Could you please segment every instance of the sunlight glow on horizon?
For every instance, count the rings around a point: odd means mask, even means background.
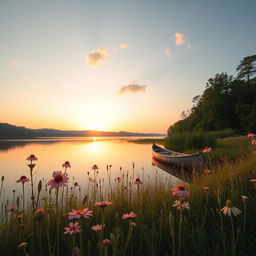
[[[184,3],[177,1],[168,1],[149,3],[145,1],[112,1],[104,2],[90,1],[64,2],[60,0],[52,1],[29,1],[23,2],[16,0],[2,2],[0,12],[0,55],[0,77],[1,95],[0,121],[33,129],[50,128],[65,130],[92,130],[165,133],[171,124],[179,120],[181,112],[191,108],[193,97],[202,93],[209,78],[220,72],[224,71],[231,75],[236,75],[236,66],[242,58],[255,52],[256,38],[255,33],[247,33],[255,28],[254,12],[256,5],[255,1],[249,1],[246,5],[240,1],[234,1],[231,5],[222,1],[195,3],[191,1]]]

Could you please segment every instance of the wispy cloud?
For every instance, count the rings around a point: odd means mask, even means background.
[[[129,48],[129,45],[125,43],[123,43],[118,46],[122,49],[126,49]]]
[[[175,42],[177,46],[185,45],[188,49],[191,49],[191,45],[186,42],[185,38],[185,34],[179,33],[175,33]]]
[[[109,54],[107,48],[102,46],[99,47],[95,50],[89,53],[86,58],[87,62],[90,66],[96,66],[100,63],[105,61],[107,58]]]
[[[17,67],[19,64],[17,60],[12,60],[10,64],[10,66],[15,67]]]
[[[134,93],[145,92],[147,86],[146,84],[144,85],[140,85],[136,83],[136,81],[131,82],[133,83],[123,86],[117,93],[118,95],[122,95],[126,93]]]
[[[177,46],[182,45],[186,44],[185,43],[185,35],[181,33],[175,33],[175,38],[176,44]]]
[[[168,47],[164,50],[164,54],[168,56],[168,57],[171,56],[172,52],[170,48]]]
[[[112,47],[113,51],[116,51],[120,49],[124,49],[123,50],[128,48],[131,46],[129,44],[125,43],[121,43],[120,45],[116,46],[114,46]]]

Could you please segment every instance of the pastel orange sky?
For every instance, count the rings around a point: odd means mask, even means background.
[[[1,88],[0,99],[0,121],[32,128],[50,128],[74,130],[94,129],[110,131],[157,132],[166,133],[169,126],[179,119],[182,111],[191,108],[193,97],[202,93],[207,79],[219,72],[235,73],[235,69],[242,58],[255,53],[256,40],[254,30],[255,21],[254,19],[255,1],[250,1],[245,5],[239,1],[232,1],[232,6],[222,1],[189,1],[185,3],[178,1],[163,1],[159,2],[135,1],[31,1],[6,1],[0,4],[0,84]]]

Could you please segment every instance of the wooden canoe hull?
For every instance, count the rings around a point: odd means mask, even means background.
[[[171,164],[181,166],[189,166],[191,167],[196,166],[194,167],[202,166],[203,162],[203,158],[201,154],[199,153],[188,155],[189,154],[184,154],[177,152],[165,149],[157,145],[153,144],[152,149],[152,154],[155,159],[162,162],[167,164]]]

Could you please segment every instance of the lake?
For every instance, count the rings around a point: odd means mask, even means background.
[[[93,171],[91,168],[95,163],[99,168],[98,179],[108,180],[107,171],[107,165],[112,165],[111,170],[111,180],[113,181],[118,177],[129,174],[133,178],[140,177],[143,182],[148,182],[154,180],[156,176],[166,180],[167,179],[174,185],[182,181],[159,168],[152,165],[152,161],[151,144],[140,144],[127,141],[139,138],[115,137],[95,137],[93,138],[50,138],[14,140],[4,140],[0,141],[0,175],[5,177],[4,183],[5,193],[8,194],[14,189],[21,192],[21,185],[16,183],[20,176],[25,175],[29,177],[29,170],[26,159],[30,154],[34,154],[38,158],[34,172],[36,186],[40,179],[51,180],[52,171],[63,170],[62,165],[65,161],[70,161],[71,167],[68,172],[71,183],[77,181],[82,189],[86,187],[88,180],[88,171],[90,177],[93,178]]]

